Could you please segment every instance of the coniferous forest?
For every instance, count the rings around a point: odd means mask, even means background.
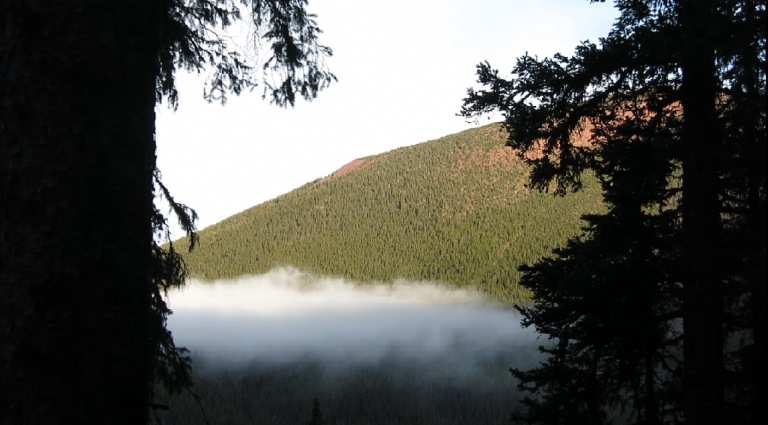
[[[186,238],[173,244],[182,252],[190,274],[210,281],[264,273],[278,266],[293,266],[311,274],[343,277],[362,285],[396,281],[435,282],[459,288],[477,289],[505,305],[528,302],[530,294],[517,284],[520,278],[519,266],[533,262],[580,233],[582,215],[604,212],[597,179],[585,178],[584,188],[573,196],[563,197],[527,189],[527,167],[512,148],[503,146],[508,133],[498,124],[492,124],[355,161],[334,173],[200,231],[196,248],[188,253]],[[317,397],[328,424],[457,424],[504,423],[520,397],[508,367],[533,365],[539,356],[527,338],[524,343],[509,341],[512,347],[503,353],[489,352],[477,371],[465,372],[466,365],[439,358],[415,361],[395,354],[380,363],[331,365],[310,355],[297,361],[206,368],[216,358],[192,355],[196,372],[194,392],[200,399],[187,394],[167,399],[171,409],[161,416],[164,423],[185,424],[220,423],[298,424],[308,420],[313,400]],[[511,320],[509,327],[520,326]]]
[[[763,423],[766,409],[760,398],[765,392],[765,204],[766,200],[765,135],[765,1],[696,0],[662,2],[615,2],[620,14],[612,31],[596,43],[583,42],[570,57],[561,53],[550,58],[521,56],[507,78],[487,62],[477,65],[478,88],[469,89],[461,113],[470,118],[501,111],[506,142],[528,168],[522,198],[509,198],[516,190],[502,190],[504,195],[462,205],[462,190],[477,195],[500,181],[488,176],[479,185],[466,175],[454,186],[450,180],[474,155],[465,150],[464,161],[440,163],[447,155],[424,155],[407,169],[423,168],[423,182],[441,182],[415,198],[409,196],[407,173],[387,164],[388,155],[367,159],[369,173],[388,170],[382,184],[355,191],[357,199],[378,195],[379,211],[406,211],[385,216],[384,222],[398,223],[401,214],[410,219],[381,233],[368,209],[359,210],[370,222],[335,221],[341,231],[350,230],[357,238],[343,241],[355,251],[380,256],[382,264],[364,266],[373,278],[387,281],[400,276],[426,278],[479,287],[503,301],[516,303],[526,325],[548,338],[538,349],[545,360],[534,367],[511,368],[523,401],[510,407],[513,424],[582,424]],[[495,254],[514,243],[515,229],[531,212],[547,229],[504,260],[515,265],[507,270]],[[336,257],[299,246],[297,261],[319,254],[323,261],[301,264],[320,272],[353,276],[350,263],[331,268]],[[333,176],[302,188],[308,195],[314,188],[320,193],[303,210],[319,216],[334,214],[334,206],[320,195]],[[408,245],[424,223],[438,224],[417,241],[405,262],[390,266],[393,247]],[[534,208],[540,195],[536,190],[571,200],[570,206]],[[555,228],[573,211],[583,217],[583,230],[570,233]],[[590,201],[593,211],[578,210],[577,197],[598,186],[600,202]],[[318,234],[298,217],[288,226],[307,241]],[[503,238],[484,237],[471,241],[485,225]],[[460,256],[439,261],[445,246],[456,247]],[[367,252],[364,247],[379,236],[383,244]],[[442,217],[453,214],[448,227],[439,226]],[[430,143],[436,148],[461,135]],[[504,274],[483,274],[484,265]],[[366,160],[356,172],[364,176]]]
[[[321,275],[341,276],[360,282],[390,282],[398,278],[439,282],[460,287],[469,286],[486,292],[498,300],[508,303],[527,299],[527,293],[518,286],[519,266],[533,262],[580,232],[581,216],[604,211],[597,180],[586,178],[584,190],[568,197],[560,197],[527,189],[527,168],[511,148],[502,146],[507,134],[499,124],[492,124],[431,141],[356,160],[329,176],[315,180],[289,193],[240,213],[199,232],[200,243],[192,252],[186,253],[187,239],[176,242],[175,246],[182,253],[192,276],[210,280],[264,273],[276,267],[290,266]]]
[[[619,16],[608,34],[550,57],[522,55],[510,70],[496,70],[489,62],[478,63],[476,87],[469,88],[458,113],[470,120],[500,113],[502,122],[354,161],[332,174],[196,233],[194,210],[174,199],[155,162],[155,106],[162,102],[177,106],[176,70],[211,71],[205,98],[217,102],[257,86],[273,104],[291,107],[299,97],[310,101],[337,79],[324,63],[333,52],[317,38],[322,33],[305,0],[211,0],[32,2],[0,1],[0,420],[0,424],[39,423],[103,424],[178,423],[357,424],[559,424],[684,425],[766,423],[766,281],[766,0],[613,0]],[[452,363],[387,357],[374,367],[338,362],[332,370],[310,358],[280,365],[252,362],[227,369],[176,345],[168,326],[168,291],[182,286],[189,276],[210,280],[262,273],[289,265],[319,276],[339,276],[362,284],[420,279],[480,291],[506,309],[517,309],[524,327],[538,337],[533,345],[483,357],[471,376],[448,380]],[[241,55],[223,34],[242,19],[265,49],[262,55]],[[168,218],[154,202],[164,199],[188,236],[171,244]]]

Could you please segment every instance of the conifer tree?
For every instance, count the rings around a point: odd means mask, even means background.
[[[307,422],[307,425],[325,425],[325,421],[320,407],[319,401],[316,397],[313,402],[312,413],[310,421]]]
[[[0,0],[0,219],[0,423],[145,424],[156,380],[174,390],[188,383],[189,364],[183,350],[176,348],[164,322],[169,311],[161,292],[183,282],[185,270],[176,252],[159,249],[167,222],[153,203],[155,194],[167,198],[187,231],[194,230],[194,213],[184,205],[174,202],[160,180],[155,161],[155,105],[164,98],[176,106],[175,71],[180,69],[211,72],[206,97],[224,102],[227,95],[262,84],[264,96],[280,106],[293,105],[297,97],[311,99],[334,79],[322,62],[331,51],[318,42],[319,29],[304,0],[257,0],[238,2],[231,0],[160,0],[49,2]],[[241,17],[241,7],[255,29],[254,40],[269,52],[264,63],[250,63],[220,35]]]
[[[555,251],[556,257],[544,259],[535,265],[523,268],[522,285],[532,290],[535,306],[521,308],[525,326],[534,326],[551,340],[553,345],[540,348],[551,357],[541,366],[529,371],[513,370],[522,390],[530,391],[541,398],[526,398],[527,412],[515,412],[512,417],[523,422],[544,423],[578,423],[591,424],[610,423],[614,412],[625,412],[626,419],[648,424],[661,423],[660,418],[677,415],[667,395],[676,383],[672,366],[679,364],[681,347],[674,321],[680,317],[680,295],[676,285],[674,241],[679,238],[674,222],[675,210],[664,210],[668,196],[667,179],[674,169],[662,153],[668,150],[668,140],[660,130],[655,138],[632,140],[613,134],[602,151],[601,163],[597,170],[609,209],[606,214],[584,217],[588,224],[585,235],[571,240],[566,247]],[[631,124],[625,121],[618,127],[625,131],[637,125],[648,125],[643,117]]]
[[[527,56],[519,58],[510,79],[501,78],[486,62],[478,66],[478,80],[485,88],[469,91],[462,112],[466,117],[501,110],[510,133],[509,141],[532,166],[531,186],[544,190],[553,185],[557,194],[581,189],[583,171],[591,170],[599,176],[609,212],[602,217],[588,217],[587,233],[550,257],[526,269],[522,283],[534,292],[534,305],[522,308],[526,324],[551,337],[551,344],[542,348],[550,360],[532,371],[513,371],[530,394],[526,410],[513,416],[528,423],[606,423],[619,411],[629,423],[722,423],[726,417],[739,422],[757,421],[766,414],[754,397],[765,383],[765,368],[752,361],[754,354],[764,355],[765,328],[757,319],[765,308],[765,168],[757,168],[756,161],[765,161],[765,1],[615,1],[620,15],[609,35],[596,43],[583,42],[571,57],[560,55],[543,59]]]

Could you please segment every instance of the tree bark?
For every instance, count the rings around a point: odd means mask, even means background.
[[[742,69],[740,78],[745,92],[745,104],[742,111],[744,118],[744,139],[748,156],[745,166],[747,173],[747,201],[748,209],[746,224],[749,233],[746,243],[746,279],[750,283],[751,297],[751,318],[753,328],[754,350],[747,369],[751,379],[750,412],[753,423],[765,423],[767,419],[764,397],[767,391],[768,376],[765,361],[768,356],[766,349],[766,325],[768,321],[768,302],[766,294],[766,217],[764,192],[766,179],[765,159],[765,128],[761,121],[761,110],[765,111],[765,95],[760,93],[760,43],[752,39],[753,34],[760,37],[762,24],[762,37],[765,30],[765,12],[759,13],[754,1],[744,1],[743,6],[744,20],[749,23],[749,31],[738,41],[743,48],[739,65]],[[756,28],[752,22],[760,23]]]
[[[146,424],[150,384],[149,305],[149,256],[152,239],[151,217],[153,200],[155,71],[157,53],[154,24],[158,2],[151,0],[24,1],[0,0],[0,424]]]
[[[711,37],[714,8],[712,0],[681,0],[679,14],[684,37],[681,57],[683,73],[682,101],[684,113],[683,136],[683,207],[684,311],[684,342],[683,407],[686,423],[699,424],[723,423],[723,341],[722,270],[718,267],[721,232],[719,215],[718,184],[715,153],[719,142],[715,105],[716,96],[715,53]]]

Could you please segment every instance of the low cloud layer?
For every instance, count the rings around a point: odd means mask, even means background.
[[[278,269],[264,275],[210,283],[193,281],[183,290],[169,294],[169,303],[174,313],[169,319],[169,326],[178,345],[190,348],[195,355],[213,359],[222,364],[250,362],[269,363],[288,363],[309,358],[328,361],[332,364],[374,364],[393,359],[457,366],[465,371],[482,364],[501,361],[505,368],[530,362],[534,357],[536,341],[533,333],[520,327],[518,314],[510,308],[497,305],[476,292],[452,289],[424,282],[396,282],[390,285],[362,285],[336,278],[314,277],[293,269]]]

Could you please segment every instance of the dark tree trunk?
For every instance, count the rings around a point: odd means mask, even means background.
[[[745,108],[741,111],[745,120],[743,136],[747,147],[748,160],[745,166],[748,176],[747,199],[748,213],[746,219],[746,226],[748,230],[747,245],[746,277],[750,285],[752,303],[751,308],[751,319],[753,328],[754,348],[747,370],[751,382],[750,407],[753,423],[765,423],[767,419],[764,398],[767,390],[768,376],[766,372],[766,325],[768,321],[768,302],[766,298],[766,230],[765,223],[766,217],[764,192],[766,183],[765,152],[765,130],[761,120],[761,115],[765,110],[765,96],[760,94],[759,77],[761,66],[759,58],[761,53],[760,44],[752,39],[753,31],[747,31],[747,36],[738,41],[744,46],[740,66],[742,67],[741,78],[745,93]],[[761,25],[763,38],[765,29],[765,12],[759,13],[754,1],[745,1],[743,5],[745,21],[760,23],[753,33],[759,37]]]
[[[154,92],[156,53],[152,18],[159,2],[152,0],[28,1],[0,0],[0,424],[143,424],[148,418],[150,344],[148,340],[149,294],[148,263],[152,237],[152,173],[154,166]]]
[[[714,48],[711,38],[714,8],[711,0],[681,0],[680,5],[680,18],[685,38],[682,51],[684,127],[683,188],[684,324],[684,345],[683,408],[687,424],[704,424],[723,423],[723,339],[722,272],[718,265],[721,234],[719,216],[718,186],[715,153],[719,142],[715,106],[716,86]]]

